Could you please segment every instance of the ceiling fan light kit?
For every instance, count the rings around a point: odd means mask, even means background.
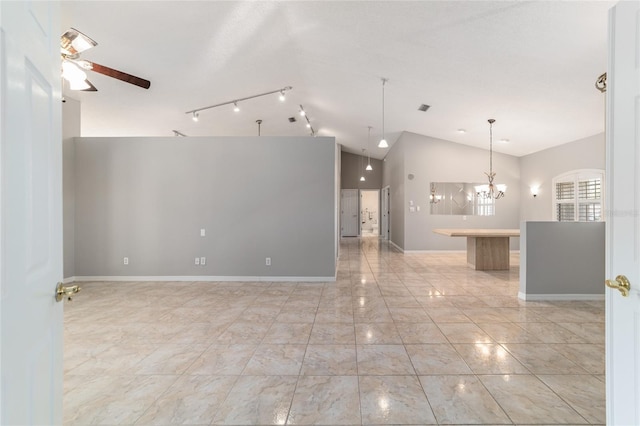
[[[80,53],[93,47],[97,46],[98,43],[74,28],[71,28],[61,36],[62,78],[69,82],[69,86],[70,90],[88,91],[97,91],[96,87],[88,80],[85,70],[93,71],[137,86],[145,89],[149,89],[151,83],[147,80],[118,70],[85,60],[79,59]]]

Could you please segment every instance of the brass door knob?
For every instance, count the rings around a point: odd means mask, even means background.
[[[61,282],[57,284],[55,297],[57,302],[60,302],[65,296],[70,301],[72,301],[72,296],[80,291],[82,289],[78,285],[68,286],[64,286]]]
[[[630,289],[630,283],[626,276],[620,275],[615,278],[615,281],[609,280],[605,281],[606,286],[612,288],[617,289],[621,292],[623,297],[628,297]]]

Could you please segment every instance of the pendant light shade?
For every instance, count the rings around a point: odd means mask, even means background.
[[[385,138],[385,85],[388,80],[389,79],[383,78],[382,79],[382,133],[382,139],[379,141],[378,146],[380,148],[388,148],[388,144]]]

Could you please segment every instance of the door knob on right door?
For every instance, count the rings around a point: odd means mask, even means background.
[[[606,286],[611,288],[618,289],[621,293],[623,297],[628,297],[630,289],[630,283],[626,276],[620,275],[615,278],[615,281],[609,280],[605,281]]]

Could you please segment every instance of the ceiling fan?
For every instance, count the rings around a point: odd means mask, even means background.
[[[92,62],[85,60],[79,59],[80,53],[97,45],[98,43],[74,28],[71,28],[61,36],[62,76],[69,84],[71,90],[88,91],[97,91],[96,87],[88,80],[85,70],[89,70],[147,89],[150,87],[150,81]]]

